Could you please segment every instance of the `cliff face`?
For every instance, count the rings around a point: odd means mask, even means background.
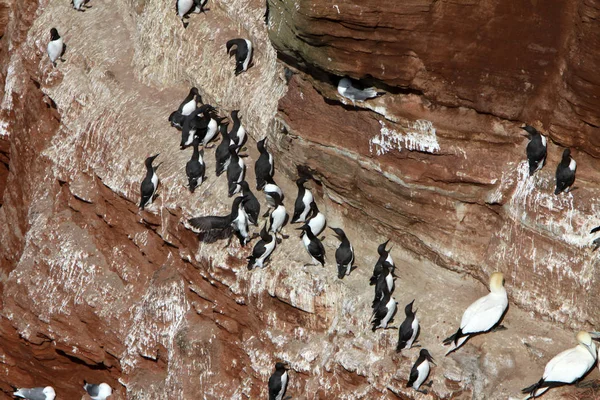
[[[596,107],[597,5],[593,2],[515,5],[507,1],[465,2],[351,3],[270,1],[268,27],[263,24],[264,2],[240,0],[210,3],[206,14],[193,14],[185,31],[169,2],[134,0],[90,1],[91,9],[79,14],[65,1],[7,2],[1,10],[2,105],[0,147],[0,243],[2,278],[0,363],[5,377],[0,383],[5,399],[12,387],[53,384],[61,398],[80,398],[83,379],[110,383],[117,399],[266,398],[266,383],[276,360],[285,359],[292,365],[288,394],[297,399],[413,398],[421,395],[403,388],[419,349],[395,354],[396,330],[370,332],[369,319],[373,288],[368,286],[378,244],[390,236],[399,276],[394,295],[400,306],[394,326],[403,321],[402,306],[414,299],[423,330],[419,340],[437,359],[430,398],[505,398],[538,379],[548,358],[574,343],[572,331],[597,326],[596,256],[588,247],[596,220],[598,128]],[[214,177],[214,151],[206,149],[207,179],[193,195],[187,191],[184,167],[192,151],[179,151],[179,136],[166,119],[192,86],[200,87],[204,99],[225,114],[239,108],[248,134],[247,181],[254,183],[255,141],[268,135],[288,213],[294,208],[296,167],[308,167],[316,179],[308,184],[331,226],[344,228],[356,251],[358,269],[342,281],[336,275],[334,254],[338,241],[326,234],[327,267],[302,267],[309,260],[292,226],[285,228],[290,237],[277,246],[268,269],[248,272],[245,261],[252,247],[201,242],[184,221],[194,216],[229,212],[226,179]],[[504,322],[508,330],[474,338],[455,355],[444,358],[441,340],[453,332],[465,307],[486,292],[487,277],[496,269],[505,272],[511,307]],[[523,121],[535,125],[550,135],[547,167],[529,179],[524,159],[525,143],[518,128]],[[366,79],[389,93],[355,107],[337,95],[334,74]],[[558,197],[552,195],[555,167],[562,151],[559,146],[573,146],[578,168],[575,192]],[[160,187],[155,203],[144,212],[137,211],[144,158],[158,152]],[[255,48],[252,68],[236,78],[224,42],[239,36],[251,38]],[[66,61],[53,69],[45,54],[50,27],[57,27],[67,44]],[[294,73],[290,79],[275,51]],[[553,390],[555,396],[578,389]],[[256,194],[266,210],[263,194]]]

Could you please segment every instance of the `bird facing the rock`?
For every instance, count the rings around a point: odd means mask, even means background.
[[[227,53],[231,56],[235,52],[236,65],[235,74],[236,76],[247,70],[251,60],[253,51],[252,44],[248,39],[238,38],[227,41],[226,45]],[[233,53],[232,50],[234,46],[236,47]]]
[[[569,191],[575,180],[576,167],[577,165],[575,161],[571,156],[569,148],[564,150],[561,162],[560,162],[556,170],[556,183],[555,196],[563,192],[569,192]]]
[[[526,151],[529,167],[529,175],[532,176],[537,171],[542,169],[546,158],[547,150],[547,141],[546,137],[542,135],[532,126],[527,125],[521,128],[527,132],[526,136],[530,140],[527,146]]]

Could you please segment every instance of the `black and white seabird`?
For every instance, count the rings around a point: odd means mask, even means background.
[[[193,12],[196,13],[204,13],[207,9],[204,8],[209,0],[194,0],[194,2],[195,8]]]
[[[600,246],[600,237],[594,240],[593,243],[594,249],[593,247],[592,251],[596,251]],[[600,231],[600,226],[597,227],[591,230],[590,234],[596,233],[596,232]]]
[[[338,278],[343,279],[345,275],[349,275],[351,271],[354,258],[354,252],[353,248],[344,231],[340,228],[336,228],[330,227],[335,233],[338,237],[341,242],[339,246],[336,250],[335,257],[338,270]]]
[[[196,138],[193,143],[193,153],[191,159],[187,162],[186,167],[186,173],[188,180],[188,186],[191,193],[194,193],[195,188],[200,185],[203,181],[205,176],[205,165],[203,159],[204,150],[199,151],[199,140]]]
[[[233,200],[231,214],[224,216],[205,216],[192,218],[188,220],[189,224],[195,229],[201,232],[209,232],[215,230],[223,231],[228,228],[232,227],[242,246],[246,244],[249,239],[248,224],[248,219],[243,207],[244,196],[238,196]]]
[[[575,180],[576,164],[575,160],[571,157],[570,152],[568,148],[564,150],[561,162],[558,164],[556,171],[556,184],[555,195],[557,195],[564,191],[568,193]]]
[[[287,213],[283,204],[279,198],[274,198],[276,206],[271,212],[269,219],[269,232],[275,235],[280,232],[283,227],[287,221],[288,217]]]
[[[409,380],[407,383],[406,388],[411,387],[417,391],[426,394],[428,393],[427,390],[421,390],[420,388],[423,384],[427,378],[430,372],[430,362],[436,365],[430,353],[426,349],[422,349],[417,360],[413,366],[411,370]]]
[[[177,14],[181,20],[184,28],[188,28],[187,27],[189,23],[183,20],[189,18],[189,14],[193,11],[191,10],[196,7],[196,0],[176,0],[176,10]]]
[[[246,181],[242,181],[240,184],[242,190],[242,194],[246,199],[244,203],[244,209],[248,216],[249,222],[258,227],[258,221],[260,214],[260,204],[256,197],[251,191],[249,185]]]
[[[184,149],[192,144],[194,139],[197,137],[202,141],[206,135],[210,121],[211,120],[204,117],[204,112],[215,110],[210,104],[205,104],[199,107],[198,107],[191,113],[185,117],[182,127],[182,136],[180,144],[181,149]]]
[[[248,262],[247,269],[251,270],[256,267],[264,268],[267,260],[273,251],[276,245],[276,240],[275,235],[268,234],[266,227],[266,222],[260,232],[261,239],[256,243],[253,249],[252,255],[247,258]]]
[[[251,60],[253,51],[252,44],[248,39],[238,38],[227,41],[226,45],[227,53],[233,56],[232,47],[236,46],[235,52],[236,64],[235,75],[238,75],[243,72],[247,70]]]
[[[198,103],[202,103],[202,101],[197,88],[194,87],[190,89],[188,94],[176,110],[169,116],[169,121],[173,127],[181,130],[186,116],[190,115],[194,111],[196,110]]]
[[[50,32],[51,36],[51,39],[47,46],[47,52],[50,59],[54,67],[56,67],[56,61],[60,59],[63,63],[62,55],[64,54],[65,48],[64,43],[62,37],[58,33],[57,28],[51,28]]]
[[[386,250],[386,247],[389,241],[389,238],[387,241],[379,245],[377,250],[379,255],[378,260],[375,265],[372,276],[370,279],[370,285],[376,285],[378,277],[382,270],[382,265],[385,260],[392,266],[391,270],[393,274],[395,265],[390,253],[390,250]]]
[[[363,101],[384,94],[384,92],[379,92],[373,87],[362,89],[355,87],[352,82],[349,78],[342,78],[339,82],[337,89],[339,94],[344,97],[347,98],[353,102],[353,105],[357,101]]]
[[[305,223],[311,210],[311,205],[314,201],[314,198],[310,190],[304,187],[304,183],[308,180],[305,178],[299,178],[295,181],[298,188],[298,194],[295,202],[294,213],[291,223],[295,223],[300,222]]]
[[[54,388],[50,386],[45,387],[27,388],[20,388],[16,390],[13,394],[14,396],[30,400],[55,400],[56,394]]]
[[[238,146],[234,144],[229,146],[230,158],[230,162],[227,168],[228,192],[228,196],[231,197],[236,194],[241,190],[241,183],[244,179],[245,173],[245,164],[242,158],[238,156],[237,152]]]
[[[88,394],[92,400],[106,400],[106,398],[112,395],[112,388],[106,383],[92,384],[85,382],[83,388]]]
[[[154,160],[159,154],[146,158],[145,163],[146,171],[146,175],[141,184],[141,198],[139,207],[142,211],[147,206],[152,203],[154,195],[157,189],[159,181],[155,169],[152,164]]]
[[[269,379],[268,385],[269,391],[269,400],[283,400],[287,388],[288,380],[287,365],[281,362],[277,362],[275,366],[275,371]]]
[[[385,298],[386,294],[393,292],[394,288],[393,268],[391,264],[384,260],[381,269],[380,273],[377,278],[377,281],[375,285],[374,298],[372,305],[372,309],[377,309],[381,301]]]
[[[372,332],[379,328],[387,329],[389,323],[393,317],[397,309],[397,303],[392,296],[391,292],[386,292],[383,298],[378,302],[377,306],[374,310],[372,317]]]
[[[323,267],[325,262],[324,258],[325,256],[325,251],[324,247],[322,243],[312,232],[308,224],[306,224],[297,229],[303,231],[302,239],[305,247],[311,257],[313,265],[321,264]],[[311,265],[310,263],[305,265]]]
[[[257,190],[262,190],[267,182],[267,179],[272,178],[274,174],[274,164],[273,157],[266,148],[266,143],[267,139],[266,137],[258,142],[257,143],[257,147],[260,155],[255,163],[256,187]]]
[[[216,164],[216,175],[217,177],[227,170],[229,164],[231,159],[230,154],[229,148],[233,143],[230,139],[227,133],[227,128],[228,122],[222,122],[219,127],[219,132],[221,135],[222,139],[220,143],[217,147],[215,152]]]
[[[282,191],[280,187],[274,182],[272,178],[268,178],[267,182],[263,188],[263,192],[265,193],[265,197],[267,202],[271,208],[277,207],[278,201],[283,201],[284,196]]]
[[[321,213],[318,208],[314,200],[311,204],[311,210],[312,216],[307,223],[311,230],[314,235],[317,236],[322,232],[326,224],[326,220],[324,214]]]
[[[87,8],[92,8],[89,6],[87,6],[87,2],[88,4],[89,0],[71,0],[71,4],[72,4],[74,9],[78,11],[85,12],[86,7]]]
[[[244,127],[241,122],[239,115],[239,110],[233,110],[231,113],[231,119],[233,123],[232,129],[229,133],[229,136],[232,141],[241,148],[245,143],[247,139],[246,131]]]
[[[536,383],[522,390],[527,396],[524,400],[540,396],[550,388],[561,386],[573,383],[579,380],[586,375],[588,371],[594,367],[598,356],[596,346],[589,332],[581,331],[576,336],[578,343],[575,347],[564,351],[558,354],[547,363],[542,378]]]
[[[465,311],[461,320],[460,326],[456,333],[444,340],[444,345],[452,344],[452,346],[446,355],[459,348],[471,335],[489,331],[497,325],[503,316],[508,306],[508,302],[507,293],[504,287],[504,280],[502,272],[494,272],[490,278],[490,293],[471,304]]]
[[[527,132],[525,136],[529,138],[529,142],[526,149],[526,152],[529,165],[529,175],[532,176],[537,171],[542,169],[546,158],[547,150],[547,141],[546,137],[542,135],[532,126],[527,125],[521,128]]]
[[[414,303],[414,300],[405,306],[405,313],[406,317],[400,326],[399,330],[399,334],[398,343],[396,348],[396,352],[399,352],[404,349],[410,349],[415,341],[418,334],[419,328],[419,324],[418,319],[416,316],[416,309],[413,313],[412,307]]]
[[[218,132],[218,127],[221,122],[227,118],[223,117],[219,117],[211,115],[208,111],[204,111],[204,118],[208,121],[206,134],[203,136],[202,143],[203,147],[208,148],[208,144],[215,138]]]

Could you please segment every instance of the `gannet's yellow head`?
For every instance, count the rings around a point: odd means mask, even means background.
[[[579,343],[589,347],[592,345],[592,338],[590,334],[588,332],[584,331],[580,331],[576,336],[576,338]]]
[[[490,291],[493,292],[497,292],[504,288],[504,281],[503,274],[500,272],[495,272],[491,275],[490,280]]]

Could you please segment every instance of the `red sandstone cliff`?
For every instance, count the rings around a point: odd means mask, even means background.
[[[394,296],[402,306],[415,298],[423,331],[420,339],[437,360],[431,398],[506,398],[538,379],[548,358],[573,344],[573,330],[597,328],[596,255],[590,252],[588,231],[596,225],[598,117],[597,109],[598,5],[594,1],[518,4],[507,1],[461,2],[439,1],[337,3],[270,0],[269,29],[263,23],[264,1],[211,2],[207,14],[193,15],[185,32],[170,2],[135,0],[91,1],[92,9],[78,14],[64,1],[19,2],[7,0],[2,12],[0,158],[0,265],[2,269],[0,337],[0,390],[53,383],[61,398],[80,398],[82,380],[109,382],[117,399],[266,398],[266,382],[277,359],[291,363],[289,395],[296,399],[354,399],[426,397],[403,388],[418,349],[395,355],[396,331],[371,333],[368,324],[373,288],[368,286],[378,243],[391,236],[399,275]],[[268,134],[276,160],[276,179],[284,189],[288,211],[294,206],[296,166],[308,166],[318,181],[309,184],[330,225],[343,227],[356,249],[358,269],[342,281],[336,278],[333,254],[338,241],[326,235],[327,267],[301,267],[308,260],[292,226],[286,229],[291,237],[276,249],[269,268],[248,272],[243,261],[252,249],[202,243],[183,223],[188,217],[229,210],[225,179],[215,179],[212,152],[207,152],[208,179],[192,196],[184,186],[188,152],[178,150],[179,136],[166,119],[192,85],[200,87],[204,98],[224,113],[239,108],[250,136],[248,166],[255,161],[254,141]],[[505,323],[509,330],[474,338],[457,353],[444,359],[441,342],[456,326],[465,307],[486,291],[486,277],[496,269],[505,273],[511,304]],[[532,123],[549,135],[549,155],[545,169],[528,179],[519,124]],[[365,78],[389,93],[356,107],[337,96],[334,74]],[[136,205],[145,156],[161,152],[159,199],[144,213]],[[555,198],[551,191],[561,146],[573,146],[578,168],[575,192]],[[242,34],[255,44],[254,66],[237,78],[225,51],[224,41]],[[51,26],[57,27],[67,43],[66,61],[53,70],[44,53]],[[566,393],[591,396],[585,389],[568,388],[545,396],[551,399]],[[297,73],[285,84],[285,63]]]

